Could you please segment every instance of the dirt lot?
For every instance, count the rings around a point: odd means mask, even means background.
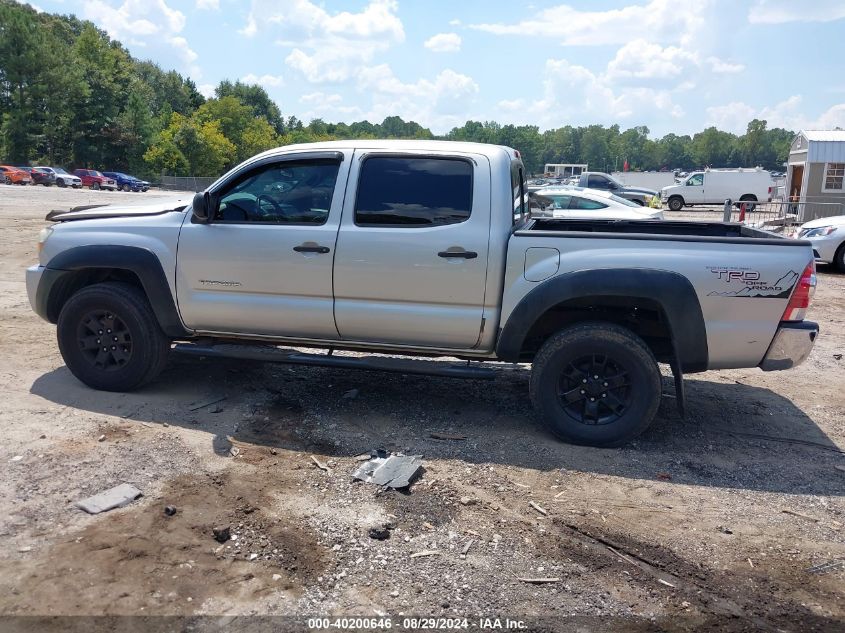
[[[47,210],[102,200],[152,201],[158,194],[112,193],[0,186],[0,391],[3,395],[0,494],[0,613],[7,615],[416,615],[482,617],[584,616],[585,630],[842,630],[845,613],[844,568],[809,571],[828,561],[845,561],[845,294],[845,276],[823,268],[811,317],[821,323],[822,335],[809,362],[795,371],[765,374],[755,369],[698,374],[687,378],[689,416],[681,420],[667,396],[654,425],[639,439],[623,449],[599,450],[559,444],[538,426],[527,398],[528,370],[508,366],[491,382],[174,358],[160,380],[135,394],[99,394],[71,377],[56,349],[54,328],[30,312],[22,271],[35,260],[35,240]],[[406,495],[351,481],[357,456],[376,448],[424,455],[425,472]],[[125,508],[92,517],[74,507],[77,500],[122,482],[134,483],[145,495]],[[70,628],[68,621],[5,618],[2,629],[57,630]],[[211,535],[214,526],[230,526],[233,539],[221,546]],[[563,620],[530,620],[532,631],[557,629]],[[389,524],[389,539],[371,539],[368,528]],[[115,621],[78,622],[80,629],[108,628]],[[434,432],[464,435],[466,440],[435,440]],[[517,578],[558,578],[558,582],[532,585]],[[328,465],[330,473],[318,468],[311,456]]]

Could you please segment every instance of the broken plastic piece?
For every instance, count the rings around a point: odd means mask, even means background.
[[[77,502],[76,506],[90,514],[96,514],[127,505],[142,495],[141,491],[130,484],[124,483],[90,497]]]
[[[380,450],[373,453],[373,458],[361,465],[353,474],[353,478],[380,486],[386,486],[392,488],[404,488],[409,486],[422,467],[422,456],[389,455],[384,451]]]

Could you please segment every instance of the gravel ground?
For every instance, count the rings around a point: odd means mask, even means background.
[[[0,390],[4,395],[0,421],[6,433],[0,449],[0,538],[0,614],[34,616],[79,615],[323,615],[485,617],[582,616],[610,631],[659,622],[659,630],[841,630],[845,610],[843,566],[815,572],[810,568],[831,561],[845,561],[845,414],[845,298],[845,276],[822,267],[811,317],[821,323],[822,335],[809,361],[794,371],[766,374],[756,369],[710,372],[687,377],[688,417],[677,417],[670,379],[657,420],[642,437],[622,449],[602,450],[571,446],[554,440],[538,426],[527,397],[528,369],[504,366],[493,382],[175,358],[157,382],[133,394],[100,393],[82,386],[66,370],[56,348],[54,328],[30,312],[22,271],[35,260],[35,239],[48,210],[100,201],[145,202],[174,196],[0,186]],[[407,492],[385,491],[350,479],[362,454],[376,448],[424,455],[425,473]],[[125,508],[90,517],[74,507],[77,500],[122,482],[134,483],[145,495]],[[49,630],[50,621],[7,619],[6,625],[17,630]],[[211,530],[228,525],[232,539],[218,544]],[[536,621],[531,630],[554,629],[561,620]],[[467,439],[437,440],[431,433],[450,433]],[[519,579],[557,579],[540,585]],[[372,539],[370,528],[389,537]]]

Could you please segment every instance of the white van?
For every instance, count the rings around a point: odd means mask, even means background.
[[[661,189],[661,201],[673,211],[677,211],[686,206],[705,204],[721,204],[727,199],[734,201],[771,202],[774,189],[774,184],[770,174],[761,168],[743,169],[721,170],[709,169],[702,171],[691,172],[686,179]]]

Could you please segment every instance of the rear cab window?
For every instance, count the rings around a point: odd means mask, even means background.
[[[525,190],[524,167],[521,161],[515,159],[511,164],[511,185],[513,204],[513,224],[518,224],[526,215],[528,211],[528,204],[527,195]]]
[[[430,227],[461,223],[469,219],[472,207],[473,187],[473,164],[467,159],[450,157],[410,156],[372,156],[364,159],[360,172],[354,214],[355,224],[361,226]]]

